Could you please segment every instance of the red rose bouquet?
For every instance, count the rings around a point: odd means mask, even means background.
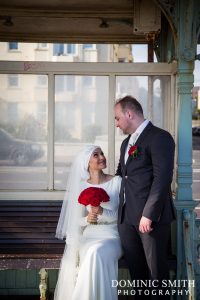
[[[87,188],[80,193],[78,200],[79,203],[85,206],[90,205],[96,207],[100,206],[100,203],[103,202],[107,202],[109,201],[109,197],[105,190],[101,188],[95,187],[90,187],[88,188]]]

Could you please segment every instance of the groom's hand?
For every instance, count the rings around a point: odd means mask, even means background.
[[[152,228],[151,227],[152,221],[149,219],[143,216],[142,217],[139,224],[139,231],[142,233],[148,233],[152,231],[154,229]]]

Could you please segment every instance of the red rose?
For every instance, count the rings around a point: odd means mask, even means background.
[[[138,156],[139,152],[138,151],[138,147],[136,145],[132,145],[134,146],[131,146],[128,152],[128,154],[133,156],[135,158]]]
[[[105,190],[101,188],[95,187],[90,187],[88,188],[87,188],[80,193],[78,200],[79,203],[85,205],[85,206],[90,205],[95,206],[93,207],[97,207],[99,206],[101,202],[107,202],[109,201],[109,197]]]

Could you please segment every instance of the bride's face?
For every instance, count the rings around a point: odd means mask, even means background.
[[[92,153],[89,163],[89,170],[101,170],[106,168],[106,159],[104,155],[104,154],[100,148],[98,148]]]

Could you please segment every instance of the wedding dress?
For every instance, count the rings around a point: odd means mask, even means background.
[[[104,189],[110,197],[110,201],[100,204],[103,208],[103,214],[98,216],[98,224],[96,225],[89,224],[87,221],[87,217],[81,218],[80,223],[83,229],[83,233],[81,237],[79,252],[79,265],[77,271],[76,285],[73,288],[72,299],[67,299],[63,297],[62,300],[116,300],[118,299],[116,287],[112,287],[112,280],[116,280],[118,277],[118,260],[122,255],[122,251],[117,226],[117,219],[119,200],[119,191],[121,182],[121,178],[119,176],[115,176],[110,180],[102,184],[96,185],[90,184],[86,181],[84,188],[93,187],[99,187]],[[68,270],[65,270],[65,259],[63,257],[59,279],[60,283],[62,280],[62,288],[65,289],[65,281],[69,280],[70,274],[66,275]],[[85,212],[85,217],[87,214],[87,209]],[[66,293],[63,291],[63,295]]]

